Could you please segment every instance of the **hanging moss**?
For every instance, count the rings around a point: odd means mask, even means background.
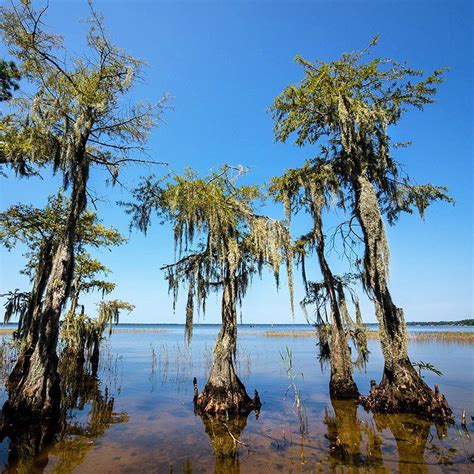
[[[188,170],[183,176],[175,176],[168,183],[147,178],[134,192],[135,201],[127,205],[127,210],[132,216],[132,224],[145,231],[144,224],[149,225],[151,212],[156,212],[159,217],[171,221],[176,253],[176,262],[163,267],[174,306],[177,300],[181,284],[188,288],[185,335],[187,342],[191,340],[194,309],[205,313],[207,299],[211,291],[222,291],[222,326],[217,339],[214,351],[214,362],[210,377],[202,393],[196,398],[199,409],[205,412],[233,411],[244,413],[255,406],[235,372],[235,363],[237,328],[237,309],[241,304],[254,274],[261,274],[264,267],[272,270],[278,287],[282,265],[286,265],[291,305],[293,309],[293,246],[288,229],[283,223],[258,214],[255,203],[261,197],[259,188],[252,186],[239,186],[236,181],[243,169],[225,165],[221,170],[203,178]]]
[[[450,419],[450,412],[445,401],[435,395],[418,376],[407,356],[406,329],[402,310],[395,306],[388,289],[389,253],[382,216],[384,214],[390,224],[394,224],[402,212],[413,212],[416,208],[422,217],[428,205],[437,200],[452,202],[445,187],[429,184],[415,185],[392,155],[394,148],[404,147],[408,143],[392,143],[389,130],[411,106],[423,110],[425,105],[433,103],[437,88],[443,81],[443,69],[439,69],[423,78],[423,73],[395,60],[367,57],[378,42],[375,37],[366,50],[347,53],[335,61],[313,63],[298,56],[295,61],[304,68],[304,78],[299,84],[287,86],[275,100],[272,109],[275,121],[275,138],[284,142],[294,134],[296,143],[301,146],[320,143],[320,162],[331,171],[351,208],[351,223],[355,217],[361,226],[365,254],[362,267],[364,289],[373,301],[380,326],[382,347],[385,359],[384,377],[379,390],[373,390],[367,406],[379,411],[394,410],[414,412],[431,418]],[[293,191],[291,175],[277,183],[279,190]],[[349,259],[358,264],[357,251],[353,249]]]

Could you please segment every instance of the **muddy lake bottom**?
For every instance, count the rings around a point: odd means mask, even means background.
[[[199,389],[203,388],[212,365],[212,350],[219,326],[199,326],[195,328],[191,347],[185,346],[182,325],[156,325],[152,326],[119,326],[102,349],[99,381],[78,397],[77,408],[69,411],[65,423],[68,427],[34,454],[34,435],[5,437],[0,444],[0,464],[6,472],[162,473],[361,472],[474,472],[474,424],[471,417],[474,413],[474,344],[468,340],[410,339],[410,357],[413,362],[429,362],[443,373],[441,377],[429,371],[422,372],[431,388],[437,382],[452,407],[456,422],[448,427],[439,426],[407,415],[372,415],[350,402],[331,402],[328,391],[329,371],[318,362],[316,340],[312,337],[290,337],[291,327],[239,326],[237,363],[238,373],[250,396],[257,388],[263,404],[260,415],[218,420],[196,416],[193,410],[193,377],[197,378]],[[368,394],[371,379],[381,380],[383,362],[378,339],[369,339],[370,358],[364,371],[355,371],[355,380],[362,394]],[[292,369],[288,374],[281,357],[291,351]],[[286,334],[279,337],[266,337],[263,332],[281,330]],[[467,427],[463,428],[460,423],[462,410],[466,411]],[[446,329],[436,328],[409,328],[413,332]],[[3,384],[0,391],[1,403],[7,398]],[[459,331],[473,331],[469,328],[455,328]]]

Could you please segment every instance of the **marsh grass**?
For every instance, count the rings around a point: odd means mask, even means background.
[[[302,402],[302,395],[300,390],[296,384],[296,378],[293,369],[293,358],[291,349],[286,346],[285,351],[280,352],[282,363],[290,383],[285,394],[285,398],[289,391],[292,391],[294,398],[294,405],[293,403],[294,410],[299,420],[299,427],[300,435],[303,437],[308,434],[308,420],[306,410]]]
[[[425,332],[409,333],[409,340],[424,341],[455,342],[470,343],[474,343],[474,332],[460,331],[429,331]],[[271,331],[255,332],[255,334],[261,334],[266,337],[284,338],[316,337],[316,331],[310,330],[289,330],[283,331],[273,330]],[[378,339],[379,335],[378,331],[368,331],[366,336],[370,339]]]
[[[117,328],[113,328],[113,333],[118,334],[138,334],[145,333],[150,334],[165,333],[169,331],[168,329],[160,328],[126,328],[121,327]]]
[[[190,348],[186,346],[182,346],[178,343],[171,345],[165,343],[160,345],[158,350],[150,343],[151,359],[150,373],[149,380],[151,384],[152,392],[156,387],[157,377],[158,375],[162,385],[169,383],[175,385],[179,392],[183,386],[186,386],[191,379],[194,365]]]

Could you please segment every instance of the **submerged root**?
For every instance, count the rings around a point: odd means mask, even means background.
[[[415,373],[416,377],[400,382],[390,382],[385,376],[380,385],[376,385],[375,381],[371,381],[371,391],[367,398],[362,399],[362,403],[365,409],[377,413],[407,413],[417,415],[425,419],[437,422],[446,423],[453,423],[452,412],[444,395],[440,393],[436,384],[434,391]]]
[[[196,379],[194,379],[194,403],[196,413],[205,414],[234,414],[247,415],[254,410],[258,413],[261,407],[261,401],[258,393],[255,389],[255,395],[252,400],[247,393],[243,384],[237,379],[236,383],[225,387],[219,386],[215,386],[210,382],[208,382],[201,393],[197,395],[198,391],[197,386]]]

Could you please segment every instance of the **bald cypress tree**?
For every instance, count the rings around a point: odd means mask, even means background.
[[[303,210],[309,214],[312,220],[312,230],[299,238],[296,243],[297,253],[300,257],[306,296],[302,303],[306,306],[311,303],[316,305],[320,352],[322,358],[329,358],[331,371],[330,384],[331,397],[337,399],[359,398],[359,392],[352,376],[352,366],[350,350],[347,341],[348,328],[343,316],[348,316],[343,287],[331,270],[326,255],[322,215],[332,202],[339,200],[339,206],[343,207],[344,196],[341,191],[339,181],[330,168],[323,163],[312,164],[308,162],[302,168],[287,170],[283,176],[273,179],[270,190],[275,199],[285,204],[287,219],[290,220],[293,213]],[[305,255],[311,252],[316,253],[323,280],[320,285],[306,282]],[[326,309],[326,303],[329,307],[331,322],[329,328],[321,316],[321,311]]]
[[[46,30],[44,19],[48,9],[35,10],[29,2],[22,2],[0,10],[0,27],[4,41],[15,60],[21,75],[34,91],[17,102],[17,108],[9,117],[8,133],[2,142],[1,151],[7,162],[15,162],[18,158],[44,166],[50,166],[63,177],[65,189],[70,190],[69,206],[65,214],[65,223],[52,257],[39,320],[38,337],[32,352],[19,374],[16,383],[10,386],[8,409],[9,415],[25,417],[47,417],[58,412],[60,394],[56,352],[60,318],[70,293],[75,261],[74,246],[81,217],[86,211],[89,177],[95,167],[103,168],[109,173],[113,184],[117,181],[119,169],[124,164],[143,160],[130,156],[141,152],[162,105],[128,104],[124,100],[138,78],[142,68],[142,62],[115,46],[106,35],[101,17],[91,8],[91,17],[87,20],[86,49],[82,54],[68,54],[62,37]]]
[[[14,367],[7,381],[7,386],[13,395],[22,380],[22,376],[40,336],[39,331],[41,323],[40,319],[53,256],[60,241],[63,229],[67,222],[66,213],[70,201],[61,192],[49,198],[46,206],[41,210],[30,205],[18,204],[12,206],[0,214],[0,243],[10,250],[20,244],[26,246],[27,250],[24,255],[27,261],[22,272],[30,278],[32,285],[30,291],[13,291],[2,296],[7,299],[5,306],[5,322],[11,322],[13,317],[18,317],[18,327],[13,336],[20,341],[20,350]],[[67,334],[66,343],[66,353],[73,345],[75,352],[74,362],[76,366],[82,366],[86,345],[90,346],[91,354],[94,343],[98,347],[103,332],[108,325],[110,318],[100,318],[100,324],[89,318],[81,318],[81,325],[75,319],[80,293],[99,290],[104,294],[111,292],[115,286],[112,282],[100,280],[95,275],[109,270],[88,254],[85,249],[108,248],[123,243],[124,239],[116,229],[106,227],[99,221],[95,212],[86,211],[79,220],[74,246],[76,258],[72,287],[70,297],[70,307],[65,318],[63,333]],[[77,347],[82,345],[84,349],[81,354]],[[128,304],[123,309],[131,309]],[[70,343],[77,340],[78,344]]]
[[[205,413],[247,413],[254,408],[259,408],[259,398],[251,400],[236,372],[235,362],[237,347],[237,310],[245,295],[253,275],[267,266],[273,271],[278,283],[281,265],[286,263],[290,292],[292,292],[292,244],[288,230],[281,222],[256,214],[255,201],[261,196],[256,186],[239,186],[233,174],[234,168],[225,165],[222,170],[203,178],[191,172],[176,177],[166,185],[152,179],[147,179],[134,191],[135,202],[128,205],[128,210],[133,216],[133,224],[143,231],[148,230],[151,214],[156,211],[159,216],[171,223],[177,252],[177,261],[163,267],[175,302],[181,285],[187,287],[186,332],[189,341],[192,333],[193,316],[195,306],[205,312],[207,297],[211,291],[221,291],[221,327],[214,350],[213,366],[207,384],[196,400],[198,410]]]
[[[433,102],[437,87],[442,82],[443,70],[439,69],[424,78],[422,73],[396,61],[378,58],[366,60],[371,47],[363,51],[345,54],[338,60],[326,63],[320,62],[312,63],[300,57],[295,60],[304,68],[304,79],[297,85],[290,85],[275,99],[272,109],[274,114],[276,139],[284,142],[295,133],[295,143],[300,146],[321,143],[320,155],[337,177],[351,204],[351,212],[361,227],[364,246],[364,256],[362,260],[362,279],[365,291],[373,301],[380,329],[380,337],[385,363],[382,381],[379,386],[374,386],[366,402],[367,407],[377,411],[405,411],[418,413],[433,419],[450,419],[451,412],[443,396],[433,392],[414,369],[408,356],[407,334],[403,311],[394,304],[388,286],[389,264],[389,251],[382,215],[392,225],[402,212],[412,212],[416,208],[423,217],[427,205],[436,200],[450,200],[446,193],[446,188],[430,185],[416,185],[403,173],[393,155],[393,149],[407,144],[391,142],[389,128],[395,126],[409,107],[420,109]]]

